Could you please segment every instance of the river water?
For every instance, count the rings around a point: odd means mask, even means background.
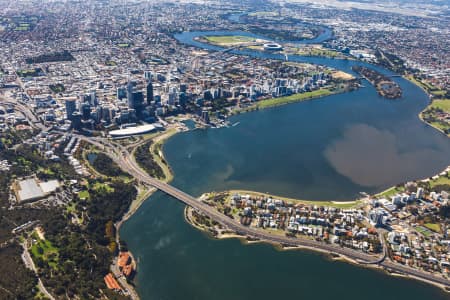
[[[165,144],[164,152],[175,173],[173,185],[195,196],[207,191],[234,188],[254,190],[304,199],[351,200],[358,196],[359,192],[375,193],[397,183],[433,175],[450,164],[450,139],[420,121],[416,115],[427,105],[428,99],[422,90],[402,78],[394,78],[404,90],[402,99],[394,101],[380,98],[373,87],[365,82],[366,87],[352,92],[235,116],[230,120],[240,124],[229,128],[196,130],[176,135]],[[214,240],[183,221],[183,204],[159,192],[149,199],[121,229],[121,235],[138,260],[137,289],[143,299],[277,299],[294,297],[298,299],[403,299],[448,299],[448,295],[433,287],[416,281],[387,276],[381,272],[362,268],[341,262],[332,262],[320,254],[304,251],[279,252],[269,245],[243,245],[237,240]],[[360,62],[322,58],[288,57],[293,61],[306,61],[330,66],[351,73],[351,66]],[[193,37],[206,34],[203,32],[190,32],[175,36],[180,42],[213,50],[219,48],[192,41]],[[280,55],[249,51],[235,51],[236,54],[265,58],[283,59]],[[385,74],[392,74],[388,71],[374,67]]]

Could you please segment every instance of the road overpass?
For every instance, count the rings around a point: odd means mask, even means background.
[[[41,122],[32,111],[31,109],[24,104],[21,103],[15,100],[11,100],[6,98],[7,97],[0,97],[1,103],[10,105],[14,107],[14,108],[22,113],[28,121],[32,127],[39,129],[43,131],[48,131],[50,128],[41,123]]]
[[[345,256],[358,262],[364,264],[375,264],[391,271],[425,280],[435,284],[439,284],[450,288],[450,281],[446,278],[436,276],[430,273],[408,267],[385,259],[385,251],[383,256],[377,257],[358,251],[333,244],[329,244],[313,240],[274,235],[258,229],[247,227],[219,212],[215,209],[184,192],[170,185],[150,176],[140,168],[134,160],[133,156],[126,147],[103,138],[88,137],[74,134],[73,135],[98,147],[108,155],[122,168],[138,180],[146,183],[160,190],[197,210],[199,212],[209,217],[217,222],[241,235],[255,238],[274,243],[300,247],[304,247],[333,254],[337,254]],[[2,100],[16,106],[16,108],[24,113],[32,122],[36,122],[42,130],[48,129],[43,124],[39,124],[39,121],[27,107],[16,102],[12,101]]]

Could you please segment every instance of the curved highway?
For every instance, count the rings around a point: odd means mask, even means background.
[[[333,244],[329,244],[313,240],[274,235],[254,228],[247,227],[217,211],[216,209],[200,201],[194,197],[170,185],[150,176],[138,166],[132,155],[128,151],[125,147],[115,144],[113,145],[110,141],[99,138],[87,138],[79,135],[80,138],[105,149],[108,155],[122,168],[138,180],[146,183],[158,189],[188,205],[217,222],[241,235],[259,239],[265,241],[280,244],[299,247],[304,247],[334,254],[342,255],[359,263],[377,265],[392,272],[398,273],[444,286],[450,287],[450,281],[445,278],[436,276],[429,273],[390,261],[386,258],[386,248],[384,244],[384,252],[382,256],[378,256],[369,255],[359,251]],[[116,150],[118,145],[120,149],[120,153]]]
[[[402,265],[385,260],[384,257],[379,258],[348,248],[344,248],[334,244],[329,244],[312,240],[279,236],[273,235],[263,231],[247,227],[217,211],[217,210],[201,202],[192,196],[176,188],[157,179],[151,177],[139,168],[129,155],[123,155],[122,159],[118,160],[120,166],[125,167],[127,171],[137,179],[147,183],[175,198],[190,206],[214,220],[241,235],[248,236],[275,243],[301,247],[305,247],[342,255],[363,264],[376,264],[394,272],[416,277],[420,279],[444,285],[450,287],[450,281],[442,277],[438,277],[428,273]]]

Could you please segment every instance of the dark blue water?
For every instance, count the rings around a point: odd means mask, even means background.
[[[420,95],[412,93],[408,99],[394,102],[371,96],[376,92],[367,88],[347,94],[342,94],[292,105],[259,111],[233,117],[231,122],[241,122],[235,127],[195,131],[179,135],[168,141],[165,152],[176,173],[177,183],[196,195],[201,194],[206,186],[216,189],[227,189],[232,188],[249,189],[306,199],[350,200],[358,196],[359,192],[374,193],[401,182],[431,176],[439,172],[450,163],[450,140],[443,135],[418,120],[417,114],[425,103]],[[196,186],[189,185],[193,177],[182,174],[195,174]]]
[[[351,70],[351,67],[357,65],[369,67],[374,69],[386,75],[395,75],[395,73],[383,68],[363,62],[354,60],[336,59],[320,57],[291,55],[287,57],[289,61],[300,62],[306,62],[320,65],[324,65],[356,75],[356,73]],[[263,39],[269,39],[264,36],[242,31],[193,31],[189,32],[185,32],[173,35],[180,42],[184,44],[209,50],[218,51],[222,51],[226,49],[224,48],[194,40],[194,38],[204,36],[240,35]],[[285,60],[285,55],[279,53],[251,50],[238,50],[236,49],[229,52],[234,54],[243,55],[256,58],[267,59]],[[316,39],[322,40],[327,38],[327,34],[325,32]],[[296,42],[299,44],[309,43],[309,40]],[[405,79],[399,78],[395,81],[406,81]],[[423,96],[427,96],[422,92]]]
[[[169,140],[164,147],[164,152],[175,174],[174,185],[196,196],[208,191],[238,188],[254,190],[307,199],[350,200],[362,191],[373,193],[400,182],[430,176],[440,171],[450,164],[450,139],[420,121],[416,115],[426,106],[428,99],[422,90],[405,80],[396,78],[404,92],[402,99],[395,101],[382,99],[370,85],[357,91],[235,116],[230,120],[240,124],[230,128],[198,130],[179,134]],[[448,299],[448,295],[435,288],[418,282],[387,276],[378,271],[369,270],[339,262],[331,262],[319,254],[301,251],[279,252],[267,245],[244,246],[237,240],[213,240],[186,224],[183,218],[183,205],[160,192],[149,199],[121,229],[121,234],[139,261],[137,280],[138,290],[143,299],[276,299],[285,298],[308,299]],[[324,64],[349,72],[351,66],[357,62],[327,59],[294,57],[292,59]],[[196,34],[188,33],[177,37],[184,42],[195,45],[191,38]],[[273,58],[274,54],[247,52],[242,54]],[[376,68],[381,72],[391,74],[385,70]]]

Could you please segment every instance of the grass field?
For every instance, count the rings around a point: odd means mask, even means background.
[[[407,76],[407,79],[411,81],[422,88],[428,92],[429,92],[434,89],[436,89],[433,86],[425,82],[417,80],[414,76]]]
[[[447,93],[446,92],[445,90],[442,90],[436,87],[431,84],[421,80],[416,79],[414,76],[406,76],[406,78],[415,84],[419,86],[427,92],[433,95],[438,96],[443,96]]]
[[[429,229],[435,232],[439,233],[440,231],[440,225],[436,223],[425,223],[424,226]]]
[[[78,195],[80,199],[85,199],[89,198],[89,192],[86,190],[82,191],[78,194]]]
[[[31,253],[33,258],[40,258],[48,263],[52,268],[56,268],[58,264],[58,250],[57,248],[53,246],[51,242],[47,240],[41,240],[36,236],[38,235],[33,235],[37,242],[31,247]]]
[[[307,100],[314,98],[322,97],[327,96],[332,94],[332,92],[328,89],[321,89],[314,91],[308,92],[295,94],[290,96],[275,98],[264,100],[257,102],[256,106],[261,109],[291,103]]]
[[[414,229],[416,229],[416,231],[422,234],[426,237],[428,237],[432,235],[433,234],[431,230],[430,232],[430,229],[426,228],[427,227],[418,226]]]
[[[302,48],[298,50],[296,54],[298,55],[305,56],[313,56],[330,57],[334,58],[339,57],[343,57],[345,56],[341,53],[333,50],[328,49],[320,48],[311,47],[313,48]]]
[[[43,70],[39,69],[27,69],[19,70],[16,72],[18,76],[23,77],[33,77],[38,76],[39,72]]]
[[[429,104],[425,110],[421,112],[419,116],[423,120],[427,123],[446,134],[450,137],[450,123],[445,120],[437,118],[437,112],[434,111],[434,109],[439,109],[446,113],[450,113],[450,99],[435,99]]]
[[[27,31],[31,28],[28,26],[21,26],[14,28],[14,31]]]
[[[113,192],[114,190],[109,184],[105,183],[96,182],[94,186],[93,187],[94,190],[98,190],[103,189],[107,192],[110,193],[108,192]]]
[[[231,46],[237,44],[235,45],[242,43],[252,42],[256,39],[255,38],[244,36],[205,36],[204,38],[209,42],[213,44],[220,45],[224,45]]]
[[[450,178],[449,178],[445,176],[440,176],[438,179],[434,180],[433,180],[429,182],[431,187],[433,187],[439,185],[450,185]]]
[[[430,93],[436,96],[443,96],[447,93],[446,92],[445,90],[436,90],[438,91],[433,91]]]
[[[346,209],[353,208],[357,206],[363,202],[359,201],[342,201],[341,203],[337,201],[317,201],[311,200],[295,199],[284,197],[277,196],[264,193],[260,193],[252,191],[236,190],[231,190],[228,194],[232,195],[236,193],[243,195],[261,196],[262,195],[269,196],[275,199],[279,199],[289,203],[301,203],[309,205],[313,205],[331,207]]]
[[[444,132],[447,130],[450,130],[450,124],[442,122],[429,122],[429,124],[438,129]],[[448,134],[446,135],[450,137],[450,134]]]
[[[431,107],[439,108],[445,112],[450,113],[450,99],[445,99],[447,100],[433,100],[433,101],[430,106]]]
[[[380,193],[375,195],[377,197],[386,197],[386,198],[405,191],[405,188],[403,187],[398,187],[394,186]]]

